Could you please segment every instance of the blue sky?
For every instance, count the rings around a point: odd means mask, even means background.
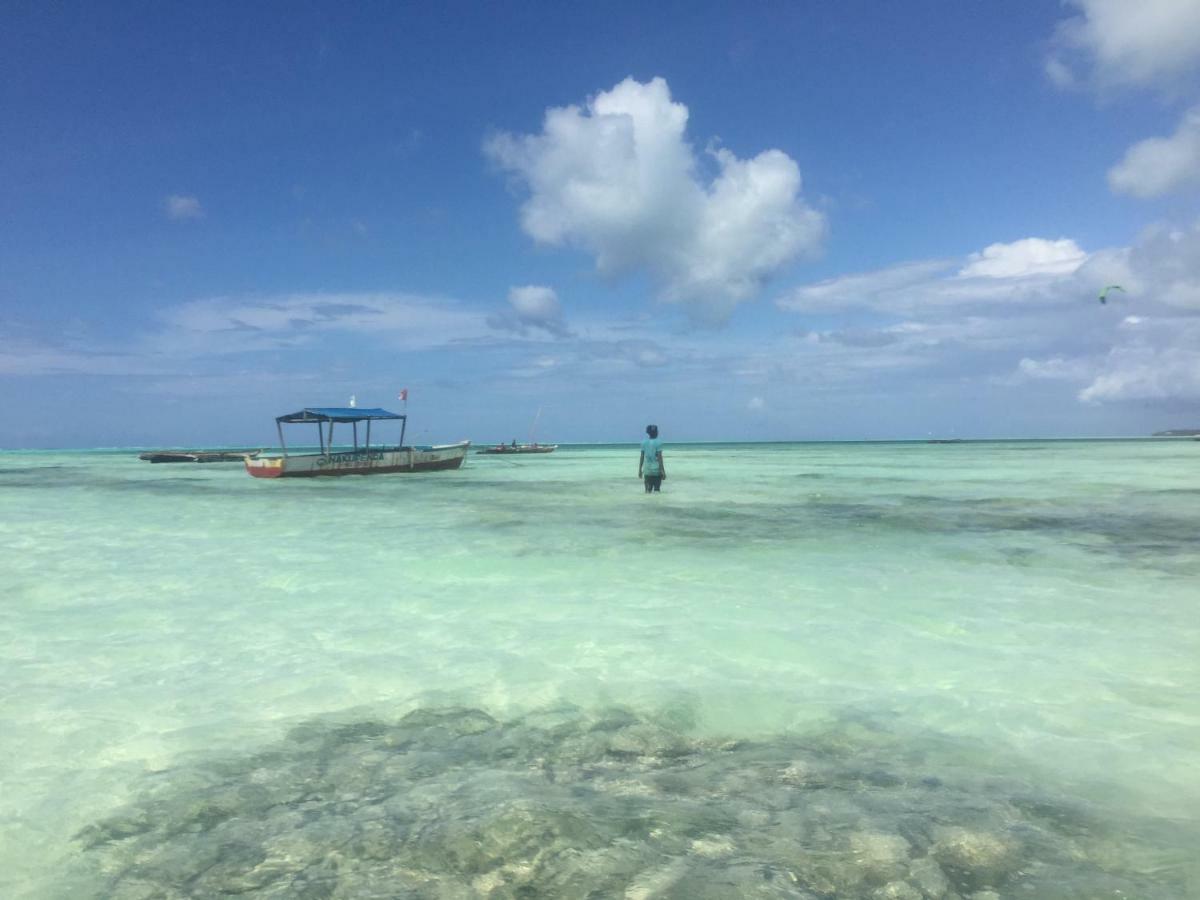
[[[652,419],[668,440],[1126,435],[1200,424],[1200,13],[1195,0],[1071,0],[1061,3],[844,2],[620,4],[6,4],[0,34],[0,447],[262,443],[273,437],[273,416],[307,405],[395,405],[399,388],[409,388],[413,433],[423,440],[524,438],[538,408],[542,440],[634,440]],[[1126,288],[1101,306],[1096,291],[1113,282]]]

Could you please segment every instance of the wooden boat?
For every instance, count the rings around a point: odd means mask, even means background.
[[[369,475],[417,472],[460,468],[470,447],[470,441],[438,446],[404,446],[404,437],[407,416],[378,408],[366,409],[348,408],[309,408],[276,418],[282,454],[245,458],[245,468],[250,475],[261,478]],[[289,454],[283,437],[282,424],[317,424],[320,453]],[[371,423],[380,420],[398,420],[401,424],[400,442],[396,445],[371,445]],[[353,429],[353,449],[335,449],[333,438],[335,423],[351,424]],[[366,422],[366,444],[360,448],[358,441],[358,424]]]
[[[153,463],[199,463],[232,462],[241,463],[244,459],[255,457],[263,451],[259,449],[230,450],[171,450],[149,451],[139,454],[139,459]]]
[[[478,450],[477,454],[543,454],[552,452],[557,449],[558,445],[548,444],[539,444],[535,439],[536,430],[541,411],[540,406],[531,425],[529,443],[519,444],[514,440],[509,444],[499,444]]]
[[[557,449],[557,445],[527,444],[499,444],[475,451],[479,454],[537,454],[550,453]]]

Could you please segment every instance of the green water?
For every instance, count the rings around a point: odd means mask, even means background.
[[[230,465],[150,465],[119,451],[0,453],[0,542],[6,586],[0,612],[0,895],[7,897],[212,897],[236,887],[247,896],[420,897],[971,896],[1200,897],[1194,850],[1200,840],[1200,444],[1186,441],[666,446],[668,478],[661,495],[643,495],[634,448],[586,447],[521,459],[472,455],[462,471],[363,478],[261,481]],[[366,834],[383,834],[386,852],[359,852]]]

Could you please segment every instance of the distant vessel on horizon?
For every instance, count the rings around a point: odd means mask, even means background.
[[[539,406],[530,430],[529,443],[519,444],[515,439],[509,444],[501,443],[475,451],[479,454],[501,455],[512,454],[544,454],[552,452],[557,449],[558,444],[539,444],[535,439],[536,428],[542,410]]]
[[[559,446],[555,444],[545,445],[535,443],[529,444],[518,444],[514,441],[509,444],[499,444],[477,450],[477,454],[492,454],[496,455],[511,454],[543,454],[553,452]]]
[[[263,452],[263,448],[253,449],[184,450],[165,450],[149,451],[139,454],[139,459],[153,463],[191,463],[242,462],[248,458],[254,458]]]

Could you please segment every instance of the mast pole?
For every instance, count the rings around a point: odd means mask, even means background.
[[[534,445],[536,444],[535,439],[536,429],[542,408],[543,407],[539,406],[532,425],[531,426],[529,443]]]

